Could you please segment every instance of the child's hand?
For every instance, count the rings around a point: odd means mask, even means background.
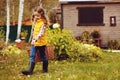
[[[38,35],[35,39],[36,42],[40,37]]]
[[[31,45],[34,45],[35,41],[36,40],[32,40],[31,43]]]

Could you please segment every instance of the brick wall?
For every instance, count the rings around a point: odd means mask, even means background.
[[[100,30],[102,42],[102,45],[106,45],[108,40],[120,40],[120,4],[86,4],[82,5],[78,4],[66,4],[68,5],[63,5],[63,27],[64,29],[68,29],[72,30],[75,36],[80,36],[83,31],[88,30],[86,31],[91,31],[96,30],[94,29]],[[102,26],[77,26],[78,22],[78,10],[75,8],[80,7],[96,7],[99,6],[99,7],[101,6],[106,8],[103,9],[104,17],[104,24],[106,25]],[[116,16],[116,20],[117,24],[115,27],[111,27],[110,24],[110,16]]]

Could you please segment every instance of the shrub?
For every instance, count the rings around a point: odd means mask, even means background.
[[[22,39],[26,39],[26,38],[28,34],[28,30],[23,30],[22,28],[22,32],[20,34],[20,38]]]
[[[19,50],[15,45],[9,45],[5,47],[1,50],[1,52],[4,56],[5,55],[18,54],[22,53],[21,52],[20,48]]]
[[[95,31],[91,32],[91,36],[94,38],[100,38],[100,36],[101,36],[99,31],[97,30],[93,30]]]
[[[88,61],[86,62],[91,61],[96,61],[101,58],[102,58],[103,54],[103,52],[100,48],[95,46],[91,44],[85,44],[78,42],[75,41],[71,46],[70,49],[71,47],[70,56],[74,61],[77,57],[78,60],[83,61]]]
[[[0,38],[5,38],[4,34],[6,33],[1,29],[0,30]]]
[[[4,37],[4,35],[5,33],[1,28],[0,33],[0,47],[3,47],[4,45],[5,40],[4,42],[5,35]]]
[[[82,39],[81,41],[84,43],[91,43],[91,41],[90,32],[86,31],[82,32],[82,37],[81,35]]]
[[[55,50],[56,58],[57,58],[60,56],[58,55],[65,54],[69,55],[69,58],[73,60],[77,60],[75,59],[82,61],[96,61],[100,58],[101,58],[103,54],[102,50],[98,47],[95,46],[91,44],[84,44],[76,40],[73,35],[71,31],[69,30],[64,30],[66,29],[61,30],[60,28],[57,28],[50,30],[48,27],[47,31],[48,41],[49,45],[51,44],[55,46]]]
[[[64,54],[68,54],[68,48],[67,47],[74,41],[74,37],[71,35],[71,31],[67,30],[62,30],[59,28],[57,28],[50,30],[48,27],[47,31],[48,41],[48,45],[52,45],[51,44],[55,46],[55,50],[56,56],[57,59],[59,55]]]
[[[108,44],[108,48],[113,49],[120,49],[120,45],[118,40],[109,40],[107,44]]]
[[[93,39],[91,37],[91,33],[89,31],[85,31],[83,32],[82,33],[82,37],[81,35],[82,39],[81,42],[83,43],[92,44],[93,43]]]

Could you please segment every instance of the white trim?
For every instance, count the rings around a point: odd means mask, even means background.
[[[120,53],[120,50],[111,50],[107,49],[109,50],[105,50],[103,51],[112,52],[116,52]]]

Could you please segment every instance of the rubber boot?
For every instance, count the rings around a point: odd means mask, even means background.
[[[48,61],[43,61],[43,71],[41,72],[46,73],[48,72]]]
[[[29,69],[21,72],[25,75],[31,75],[33,72],[35,64],[34,62],[30,62]]]

